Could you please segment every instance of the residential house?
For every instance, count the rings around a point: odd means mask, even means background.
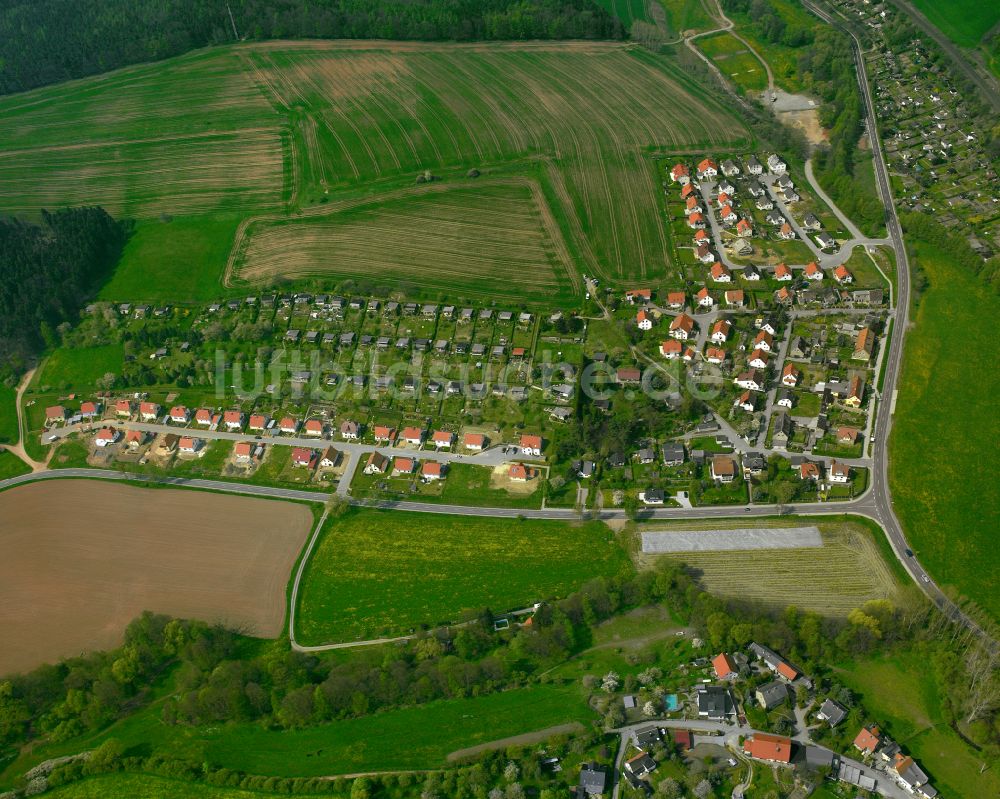
[[[744,476],[747,477],[763,474],[767,467],[767,461],[762,453],[754,452],[747,452],[742,455],[742,461]]]
[[[290,434],[294,434],[298,432],[299,427],[299,423],[294,417],[284,417],[279,424],[279,429],[281,433]]]
[[[871,328],[865,327],[859,332],[855,342],[854,349],[852,356],[852,360],[870,361],[873,351],[875,335]]]
[[[829,233],[822,231],[815,235],[814,238],[817,244],[821,250],[830,250],[836,248],[836,241]]]
[[[58,422],[65,422],[66,414],[66,409],[60,405],[55,405],[53,406],[48,406],[45,411],[46,417],[46,424],[50,424]]]
[[[704,287],[696,293],[695,298],[699,306],[709,308],[714,305],[714,301],[707,287]]]
[[[181,436],[178,442],[178,450],[183,453],[190,454],[197,453],[201,448],[202,444],[202,440],[194,437],[186,436]]]
[[[734,383],[742,388],[755,391],[759,391],[763,390],[764,384],[764,379],[760,372],[756,369],[751,368],[745,372],[741,373],[734,379]]]
[[[672,442],[665,442],[661,447],[663,462],[665,466],[673,466],[683,464],[685,459],[685,445],[681,442]]]
[[[779,175],[784,175],[787,169],[787,164],[776,154],[770,154],[766,161],[768,169],[772,174]]]
[[[140,402],[140,418],[144,421],[155,421],[159,416],[161,409],[157,403],[151,402]],[[83,408],[81,405],[81,413],[83,413]]]
[[[774,207],[774,201],[767,196],[761,196],[755,200],[755,207],[761,211],[773,211]],[[771,224],[780,224],[780,222],[773,222],[770,214],[766,220]],[[780,217],[783,221],[783,215],[782,217],[779,212],[776,216]]]
[[[439,449],[443,447],[450,448],[453,443],[455,438],[454,434],[449,431],[441,430],[437,430],[433,432],[431,440],[435,447]]]
[[[705,353],[706,362],[718,365],[723,363],[726,359],[726,354],[725,350],[719,347],[707,347]]]
[[[750,237],[753,233],[753,226],[751,221],[746,218],[741,218],[736,225],[736,232],[739,237]]]
[[[252,414],[249,419],[248,426],[248,430],[255,432],[263,431],[268,423],[269,417],[264,414]]]
[[[360,437],[361,431],[361,427],[356,421],[350,420],[344,420],[340,426],[340,434],[343,439],[348,440],[356,440]]]
[[[213,421],[213,415],[210,409],[205,408],[201,408],[196,411],[194,418],[197,424],[203,426],[210,426]]]
[[[318,461],[318,456],[315,450],[308,448],[297,447],[292,450],[291,462],[294,466],[307,468],[311,470],[316,468]]]
[[[846,484],[850,482],[850,466],[836,461],[831,461],[829,468],[829,483]]]
[[[794,424],[791,419],[787,414],[775,414],[773,418],[772,443],[773,447],[786,448],[794,433]]]
[[[738,676],[738,672],[736,664],[732,657],[725,653],[721,653],[714,657],[712,661],[713,668],[718,679],[729,680],[734,679]]]
[[[691,183],[685,183],[682,187],[680,191],[680,199],[686,200],[690,195],[694,193],[695,189]]]
[[[853,427],[846,426],[842,426],[837,429],[836,436],[837,442],[842,445],[850,446],[856,444],[859,434],[859,430]]]
[[[684,313],[682,313],[675,317],[672,321],[669,328],[669,335],[673,338],[678,340],[685,341],[692,335],[695,325],[693,318]]]
[[[733,457],[726,455],[717,455],[712,458],[710,469],[711,476],[714,481],[725,484],[733,482],[737,473],[737,464]]]
[[[323,435],[325,429],[324,424],[321,420],[315,419],[310,419],[305,422],[304,427],[304,434],[307,436],[314,436],[318,437]]]
[[[637,384],[641,382],[642,377],[642,373],[640,369],[636,367],[619,367],[616,371],[616,382],[620,384]]]
[[[763,662],[771,671],[776,673],[780,677],[789,682],[796,680],[801,673],[774,651],[765,646],[752,642],[748,647],[750,651],[755,657]]]
[[[729,689],[725,687],[713,686],[702,686],[697,689],[698,716],[714,721],[723,721],[734,713],[734,704]]]
[[[843,404],[849,407],[857,408],[861,406],[864,395],[864,383],[862,377],[855,376],[850,379],[847,395],[843,398]]]
[[[777,303],[786,306],[790,305],[794,302],[795,294],[794,290],[787,287],[783,287],[774,293],[774,298]]]
[[[834,269],[833,274],[834,279],[840,284],[845,285],[853,282],[853,277],[849,270],[842,264]]]
[[[752,175],[759,175],[763,174],[764,168],[763,166],[755,156],[751,155],[746,161],[747,172]]]
[[[710,158],[705,158],[697,165],[696,172],[698,180],[713,179],[718,175],[718,168],[716,163]]]
[[[702,244],[696,247],[695,254],[697,260],[703,263],[711,263],[715,261],[716,257],[708,244]]]
[[[817,719],[827,721],[831,728],[836,727],[847,715],[847,709],[837,702],[827,697],[816,714]]]
[[[190,411],[184,406],[178,406],[180,405],[171,407],[169,413],[170,419],[173,423],[180,424],[187,424],[190,420]]]
[[[785,222],[780,226],[778,234],[779,238],[786,240],[791,240],[795,239],[797,235],[795,231],[789,223]]]
[[[651,488],[638,492],[638,500],[647,506],[662,506],[665,502],[665,492],[661,489],[656,489]]]
[[[792,392],[785,388],[781,388],[776,393],[776,406],[791,409],[794,404],[794,396]]]
[[[810,350],[804,339],[800,336],[796,336],[791,340],[788,351],[788,357],[801,360],[808,357]]]
[[[656,762],[646,751],[627,759],[624,765],[625,770],[635,778],[639,778],[655,770],[657,766]]]
[[[745,280],[749,282],[757,282],[761,280],[761,272],[757,267],[751,264],[747,266],[743,269],[742,275]]]
[[[428,482],[443,479],[447,470],[447,464],[435,461],[425,461],[421,467],[421,477]]]
[[[820,464],[808,461],[804,461],[800,464],[799,471],[799,477],[803,480],[811,480],[817,483],[821,478]]]
[[[514,482],[526,482],[534,478],[537,471],[520,463],[515,463],[510,466],[508,473],[509,479]]]
[[[685,204],[685,212],[689,214],[697,212],[703,212],[704,210],[701,205],[698,198],[694,194],[690,194],[686,197]]]
[[[928,777],[912,758],[897,752],[889,768],[890,772],[901,786],[911,793],[919,793],[925,796],[935,796],[937,792],[928,785]],[[932,793],[927,790],[931,789]]]
[[[777,681],[773,681],[757,688],[755,696],[760,706],[766,710],[770,710],[786,702],[789,698],[788,689],[784,683]]]
[[[637,313],[636,322],[639,329],[645,331],[651,330],[653,326],[653,316],[645,310],[641,310]]]
[[[627,290],[625,293],[625,300],[631,304],[646,304],[652,299],[652,290],[648,288],[643,288],[641,289],[637,289]]]
[[[775,351],[774,338],[773,333],[766,331],[768,330],[761,329],[753,340],[753,347],[768,353]]]
[[[775,268],[774,279],[781,282],[789,282],[793,280],[793,274],[791,269],[784,263],[779,263]]]
[[[402,438],[404,442],[416,446],[422,446],[425,437],[425,433],[422,428],[414,426],[407,426],[402,432]]]
[[[812,231],[817,231],[822,229],[822,224],[816,215],[812,213],[808,213],[804,216],[802,224],[803,228]]]
[[[238,441],[234,446],[233,450],[234,456],[234,460],[240,463],[247,463],[251,461],[253,457],[254,447],[254,443],[247,441]]]
[[[744,307],[744,294],[743,290],[727,290],[724,295],[724,298],[727,305],[734,307]]]
[[[463,438],[463,444],[465,448],[471,451],[482,451],[487,440],[483,434],[475,433],[466,433]]]
[[[860,730],[853,743],[854,748],[858,749],[865,757],[872,755],[878,747],[880,742],[880,733],[879,728],[875,725],[870,725]]]
[[[722,222],[728,224],[732,224],[736,222],[738,218],[737,215],[730,205],[725,205],[719,210],[719,215]]]
[[[687,220],[688,227],[694,230],[704,229],[706,225],[704,215],[700,212],[695,212],[688,215]]]
[[[686,303],[686,294],[682,291],[675,291],[673,292],[669,292],[667,296],[667,304],[670,309],[682,309]]]
[[[748,757],[773,763],[786,764],[791,763],[792,742],[790,738],[762,733],[756,733],[744,740],[743,747],[744,752]]]
[[[804,270],[804,274],[807,279],[813,281],[822,281],[824,277],[823,272],[815,261],[814,261],[807,264]]]
[[[411,458],[403,457],[396,457],[393,461],[392,475],[395,476],[412,474],[416,468],[416,460]]]
[[[542,436],[523,434],[520,438],[520,448],[523,455],[536,457],[540,457],[542,453],[543,443]]]
[[[735,405],[745,411],[751,413],[757,411],[758,403],[757,395],[748,390],[740,395],[734,402]]]
[[[739,175],[741,171],[737,162],[731,159],[727,159],[722,162],[721,168],[722,174],[727,177],[731,177]]]
[[[752,352],[748,360],[749,367],[750,366],[757,369],[766,369],[768,365],[767,353],[763,350],[758,348]]]
[[[577,790],[577,799],[583,799],[583,797],[593,797],[602,795],[605,791],[607,786],[607,775],[603,768],[595,764],[583,764],[580,768]]]
[[[792,388],[796,387],[800,379],[801,375],[800,371],[791,362],[785,365],[782,371],[781,381],[782,385]]]
[[[655,454],[653,449],[649,447],[644,447],[637,452],[635,456],[639,463],[644,465],[652,463],[655,459]]]
[[[97,447],[103,448],[117,442],[121,436],[120,432],[113,428],[107,427],[102,429],[95,435],[95,443]]]
[[[726,319],[719,319],[714,324],[711,331],[710,339],[715,343],[725,343],[728,339],[730,333],[732,329],[732,323]]]
[[[384,474],[388,465],[388,458],[383,454],[376,452],[372,452],[368,458],[364,469],[364,473],[369,475],[378,474]]]
[[[715,282],[728,283],[732,280],[730,271],[722,264],[719,261],[713,264],[711,271],[711,279]]]
[[[241,428],[244,422],[244,417],[243,413],[237,410],[228,410],[224,412],[223,421],[228,430],[235,430]]]
[[[677,163],[671,168],[670,173],[671,180],[682,185],[688,185],[690,182],[690,172],[688,166],[682,163]]]
[[[133,410],[132,403],[126,399],[122,400],[118,400],[115,404],[115,410],[117,416],[124,417],[130,417]]]

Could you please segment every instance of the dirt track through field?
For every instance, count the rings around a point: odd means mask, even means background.
[[[297,504],[190,491],[152,490],[85,480],[65,480],[31,484],[0,493],[0,676],[91,650],[119,645],[126,624],[144,610],[235,625],[255,635],[274,637],[282,632],[285,613],[285,591],[290,571],[310,529],[312,518],[308,508]]]

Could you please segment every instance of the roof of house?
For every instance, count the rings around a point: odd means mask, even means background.
[[[762,733],[756,733],[744,741],[744,751],[750,756],[755,758],[786,763],[790,762],[792,741],[788,738]]]
[[[540,449],[542,445],[542,440],[541,436],[537,435],[524,434],[521,436],[520,443],[522,448]]]
[[[705,354],[707,359],[722,361],[724,361],[726,357],[726,353],[724,349],[717,347],[708,347]]]
[[[240,441],[235,444],[234,449],[235,456],[248,457],[252,454],[253,448],[253,443],[245,441]]]
[[[705,686],[697,690],[699,714],[706,714],[711,717],[719,718],[729,714],[732,709],[732,702],[728,689],[716,686]]]
[[[847,710],[843,706],[828,697],[822,704],[819,711],[832,727],[838,724],[847,714]]]
[[[483,434],[475,433],[466,433],[463,438],[463,443],[467,446],[475,446],[482,447],[485,441],[485,438]]]
[[[736,472],[736,462],[731,456],[725,455],[715,455],[712,460],[712,470],[715,475],[720,476],[734,476]]]
[[[450,444],[454,438],[454,434],[449,431],[437,430],[433,434],[432,439],[434,443],[443,443]]]
[[[660,350],[662,355],[676,354],[682,352],[683,346],[678,340],[671,339],[661,342]]]
[[[409,472],[413,470],[414,466],[414,460],[406,457],[395,457],[393,463],[393,471]]]
[[[791,274],[791,270],[787,265],[783,263],[779,263],[775,268],[775,277],[782,277],[787,276]]]
[[[721,653],[712,659],[712,665],[718,678],[723,678],[736,671],[736,666],[732,658],[726,653]]]
[[[854,740],[854,746],[863,751],[867,751],[874,752],[878,745],[880,740],[880,734],[879,729],[875,724],[861,729]]]
[[[727,302],[742,302],[744,299],[744,294],[743,290],[740,289],[736,290],[727,290],[724,295]]]
[[[686,295],[684,291],[674,291],[668,293],[667,300],[669,304],[678,304],[683,305],[686,300]]]
[[[532,470],[520,463],[515,463],[510,466],[509,473],[509,477],[517,479],[526,479],[530,478],[532,474]]]
[[[764,705],[769,709],[780,704],[788,699],[788,691],[784,683],[773,681],[757,688],[757,692]]]
[[[820,472],[817,464],[809,461],[803,461],[800,465],[800,477],[803,479],[820,479]]]
[[[314,419],[306,420],[304,427],[307,432],[322,432],[324,427],[322,421]]]
[[[231,422],[240,422],[242,419],[242,413],[237,410],[229,410],[224,412],[224,422],[228,423]]]
[[[423,440],[424,432],[421,428],[414,426],[409,426],[404,429],[402,435],[405,440]]]
[[[671,330],[682,330],[689,332],[693,329],[694,321],[689,315],[682,313],[672,320],[670,327]]]
[[[422,464],[421,471],[424,476],[441,476],[444,471],[444,464],[436,461],[426,461]]]

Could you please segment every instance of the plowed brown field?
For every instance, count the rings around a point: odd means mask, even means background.
[[[274,637],[282,632],[285,609],[285,591],[289,574],[308,533],[313,517],[304,505],[191,491],[142,489],[85,479],[35,483],[0,493],[0,674],[23,670],[89,650],[113,647],[120,642],[126,624],[144,610],[235,625],[254,635]]]

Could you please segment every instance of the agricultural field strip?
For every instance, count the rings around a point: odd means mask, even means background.
[[[818,528],[814,526],[786,528],[744,528],[689,531],[643,531],[642,536],[642,552],[648,554],[681,552],[769,549],[790,549],[823,547],[823,541]]]

